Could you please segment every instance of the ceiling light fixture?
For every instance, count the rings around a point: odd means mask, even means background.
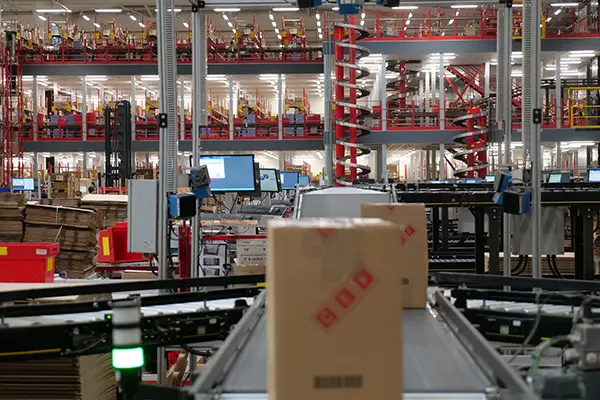
[[[141,22],[138,23],[138,24],[141,28],[145,28],[146,26]]]
[[[42,14],[49,13],[47,14],[54,13],[59,13],[57,14],[64,13],[69,13],[73,12],[69,9],[67,8],[63,8],[59,9],[36,9],[36,12]]]
[[[321,22],[319,21],[317,21],[317,26],[320,27],[321,26]]]
[[[232,22],[228,21],[227,23],[230,28],[233,28],[233,26]]]
[[[239,8],[215,8],[214,11],[217,12],[238,12],[242,10]]]
[[[280,32],[278,28],[275,28],[274,30],[276,34],[279,34]]]
[[[100,29],[101,27],[99,23],[94,22],[93,24],[96,28]]]
[[[278,8],[273,8],[272,11],[277,12],[295,12],[299,10],[299,8],[295,7],[276,7]]]
[[[451,19],[448,24],[448,25],[452,25],[454,23],[454,19]]]
[[[90,19],[87,15],[83,14],[82,17],[84,20],[89,21],[90,21]]]
[[[47,18],[42,15],[38,15],[38,18],[42,20],[43,21],[47,21]]]
[[[400,6],[392,7],[393,10],[415,10],[419,8],[418,6],[412,6],[402,5],[404,6]]]
[[[317,21],[320,20],[320,15],[318,12],[315,16],[315,17]]]
[[[171,9],[167,9],[167,12],[171,12],[172,11],[176,13],[178,13],[182,11],[182,9],[180,8],[176,8],[172,10]],[[157,12],[158,12],[158,9],[155,8],[154,11]]]
[[[323,40],[321,39],[323,39],[323,35],[321,34],[319,34],[319,39]]]
[[[272,23],[273,27],[277,27],[277,23],[274,21],[272,21]]]
[[[106,9],[95,9],[95,12],[98,13],[120,13],[124,10],[117,8],[108,8]]]
[[[559,15],[562,11],[562,9],[558,8],[560,9],[557,9],[554,13],[554,15]]]
[[[363,12],[361,14],[361,19],[365,19],[366,14],[367,13]]]
[[[551,6],[554,7],[578,7],[579,5],[579,3],[575,2],[566,2],[562,3],[551,3]]]
[[[273,14],[269,13],[269,17],[272,22],[274,19],[274,18]]]
[[[188,23],[184,21],[183,24],[185,28],[189,28],[189,24]]]
[[[130,14],[129,15],[130,19],[134,21],[138,20],[137,19],[134,15]]]

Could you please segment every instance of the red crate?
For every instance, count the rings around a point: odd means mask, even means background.
[[[99,263],[114,264],[141,262],[149,261],[150,259],[145,257],[140,253],[129,253],[127,249],[128,226],[128,222],[116,222],[113,227],[99,232],[99,239],[100,249],[97,260]]]
[[[59,243],[0,243],[0,282],[32,282],[36,283],[43,282],[54,282],[55,258],[60,249]]]

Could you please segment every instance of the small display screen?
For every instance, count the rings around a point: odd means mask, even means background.
[[[310,184],[310,180],[309,176],[304,175],[300,175],[299,178],[299,182],[297,182],[301,185],[308,185]]]
[[[260,169],[260,184],[262,192],[270,192],[272,193],[279,192],[279,186],[277,176],[277,171],[274,169]]]
[[[255,191],[254,162],[254,155],[213,155],[209,156],[200,156],[200,165],[206,165],[211,179],[210,188],[214,192],[246,192]]]
[[[299,180],[299,172],[281,172],[280,174],[282,183],[281,181],[282,189],[285,190],[291,190],[295,189],[295,185],[297,185]]]
[[[35,184],[34,183],[34,179],[32,178],[13,178],[12,181],[12,190],[15,191],[34,191]]]
[[[593,170],[589,170],[588,178],[588,182],[593,183],[599,183],[600,181],[600,169],[591,169]]]
[[[560,173],[554,173],[549,175],[548,183],[561,183],[562,179],[562,174]]]

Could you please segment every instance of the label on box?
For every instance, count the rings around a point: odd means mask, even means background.
[[[0,246],[0,256],[7,256],[8,254],[8,247],[4,246]]]
[[[267,243],[266,239],[241,239],[236,242],[238,246],[265,246],[268,244]]]
[[[43,256],[47,255],[47,250],[45,249],[36,249],[36,255],[40,255]]]
[[[267,258],[267,257],[263,255],[261,256],[238,256],[237,259],[237,264],[256,264],[261,265],[266,264]]]

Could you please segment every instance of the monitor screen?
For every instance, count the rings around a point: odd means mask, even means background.
[[[466,178],[465,181],[465,183],[469,183],[473,184],[477,183],[481,183],[481,179],[479,178]]]
[[[299,178],[299,182],[297,182],[301,185],[308,185],[310,184],[310,180],[309,176],[304,175],[300,175]]]
[[[12,178],[12,190],[15,191],[33,191],[35,190],[34,179],[32,178]]]
[[[486,182],[495,182],[495,180],[496,176],[494,175],[487,175],[485,179]]]
[[[200,164],[207,166],[208,172],[211,179],[210,190],[214,192],[249,192],[255,190],[254,163],[254,155],[209,155],[200,157]]]
[[[274,169],[260,169],[260,184],[262,192],[266,192],[275,193],[280,191],[279,187],[280,187],[277,171]]]
[[[281,181],[282,189],[285,190],[292,190],[294,189],[296,184],[298,184],[299,178],[299,172],[280,172]]]
[[[562,181],[562,173],[551,173],[548,179],[548,183],[561,183]]]
[[[593,169],[588,171],[588,182],[591,183],[600,183],[600,169]]]

